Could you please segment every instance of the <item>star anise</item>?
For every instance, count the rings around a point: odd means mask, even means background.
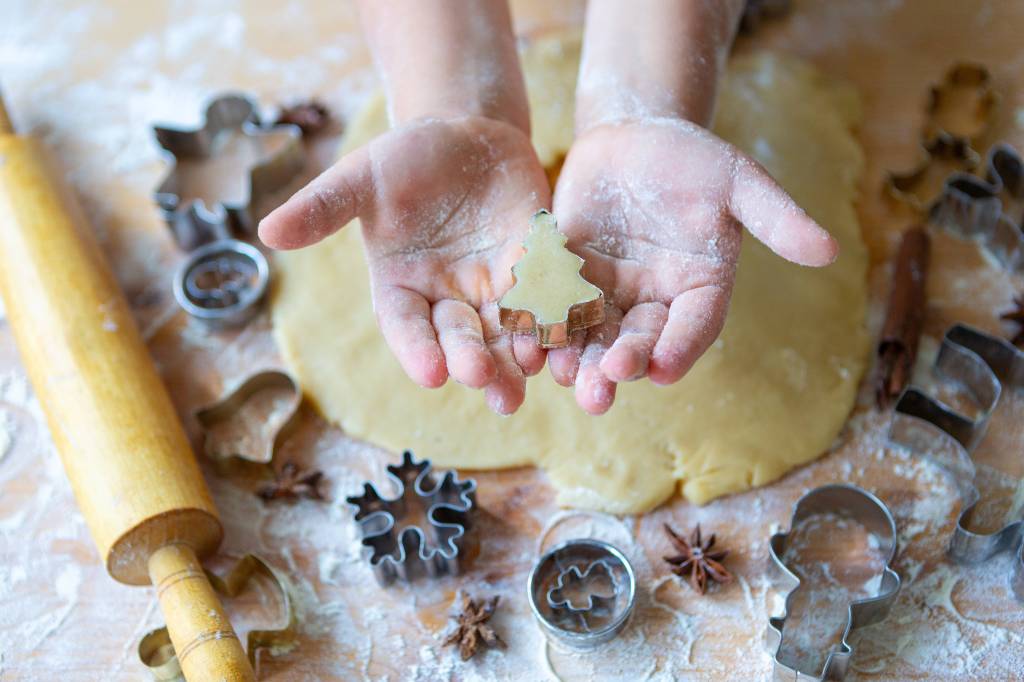
[[[500,599],[497,595],[487,600],[477,600],[470,598],[464,591],[461,595],[461,604],[459,614],[453,617],[455,626],[443,642],[443,646],[458,645],[461,660],[466,661],[476,653],[481,641],[488,646],[506,649],[506,645],[494,630],[487,622],[494,613]]]
[[[326,106],[317,100],[311,100],[282,108],[274,124],[293,124],[300,128],[304,136],[314,135],[322,131],[330,120],[330,113]]]
[[[318,500],[323,500],[324,498],[319,488],[323,475],[321,471],[313,469],[309,470],[302,469],[293,462],[289,461],[283,464],[281,468],[275,475],[275,480],[261,486],[255,493],[265,501],[285,498],[294,499],[301,497]]]
[[[1019,329],[1011,341],[1015,345],[1024,345],[1024,294],[1014,298],[1014,304],[1015,308],[1002,314],[1000,319],[1015,323],[1019,325]]]
[[[709,580],[722,584],[731,582],[734,576],[720,563],[729,553],[725,550],[712,550],[717,536],[713,534],[703,541],[699,524],[695,528],[689,540],[676,533],[668,524],[664,524],[664,528],[679,555],[662,558],[672,566],[671,571],[681,577],[688,577],[691,587],[700,594],[705,594]]]

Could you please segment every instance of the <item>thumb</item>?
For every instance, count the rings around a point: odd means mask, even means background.
[[[363,146],[347,154],[264,218],[260,223],[258,229],[259,238],[269,247],[280,250],[295,249],[314,244],[331,235],[360,214],[364,210],[373,190],[373,176],[367,147]]]
[[[838,255],[839,247],[834,238],[811,218],[778,184],[761,165],[748,157],[741,155],[736,162],[730,202],[730,211],[756,238],[778,255],[792,262],[803,265],[819,267],[832,263]]]

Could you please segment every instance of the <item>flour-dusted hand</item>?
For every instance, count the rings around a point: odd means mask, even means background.
[[[545,356],[530,337],[515,337],[500,330],[495,300],[512,285],[511,267],[522,254],[521,243],[536,207],[550,204],[547,179],[525,133],[507,123],[476,117],[418,121],[397,128],[345,157],[260,223],[260,238],[273,248],[301,248],[328,236],[353,218],[360,217],[367,254],[375,313],[386,341],[408,375],[422,386],[439,387],[449,376],[468,386],[484,389],[491,409],[503,414],[511,413],[524,401],[525,377],[542,369]]]
[[[550,367],[558,383],[576,385],[577,402],[590,413],[603,414],[613,403],[616,383],[647,377],[664,385],[679,380],[722,331],[734,279],[743,225],[780,256],[802,265],[823,266],[836,257],[837,245],[775,182],[761,166],[735,148],[695,124],[675,119],[651,119],[640,122],[625,121],[593,127],[575,142],[563,168],[555,195],[555,211],[572,250],[585,259],[584,276],[604,290],[609,312],[603,325],[575,338],[570,347],[549,352]]]
[[[548,181],[529,140],[529,113],[506,0],[481,0],[468,4],[460,0],[361,0],[360,8],[366,33],[383,78],[393,130],[349,154],[260,223],[260,237],[272,248],[299,248],[320,241],[357,216],[361,219],[376,316],[386,341],[407,374],[421,386],[440,387],[449,376],[466,385],[484,389],[489,406],[501,415],[515,412],[525,397],[525,377],[542,369],[545,355],[530,338],[516,338],[499,328],[496,299],[512,285],[511,266],[522,253],[521,242],[531,215],[551,202]]]

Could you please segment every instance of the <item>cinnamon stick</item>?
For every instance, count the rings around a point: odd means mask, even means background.
[[[902,392],[909,380],[915,362],[924,320],[926,301],[925,286],[930,257],[930,239],[924,227],[916,226],[904,232],[894,263],[892,282],[886,317],[878,347],[878,358],[876,372],[876,396],[879,409],[885,409]]]

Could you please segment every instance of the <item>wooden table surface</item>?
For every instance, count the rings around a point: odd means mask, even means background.
[[[887,415],[875,412],[864,389],[860,406],[831,454],[766,488],[696,508],[677,499],[649,514],[622,519],[558,511],[543,476],[531,470],[478,473],[480,516],[466,576],[381,591],[361,562],[354,527],[342,500],[368,478],[378,480],[393,455],[347,438],[307,411],[280,455],[325,470],[329,501],[264,505],[253,494],[253,478],[223,476],[202,463],[227,529],[224,554],[259,552],[290,575],[301,624],[298,648],[261,659],[261,679],[755,679],[768,675],[771,661],[762,644],[767,615],[779,602],[764,576],[767,536],[788,524],[791,505],[808,487],[840,479],[877,491],[898,516],[904,589],[887,624],[864,630],[851,679],[1004,679],[1024,677],[1023,610],[1006,587],[1012,559],[1006,554],[973,569],[951,566],[943,552],[959,504],[947,480],[929,465],[885,446]],[[268,104],[318,95],[344,120],[357,110],[375,84],[351,3],[263,2],[8,0],[0,5],[0,80],[17,125],[43,137],[55,150],[104,244],[187,428],[198,446],[200,431],[192,413],[250,372],[279,364],[265,314],[240,332],[210,333],[177,311],[170,294],[170,274],[180,257],[150,200],[164,167],[148,127],[153,121],[195,122],[204,97],[224,89],[248,89]],[[148,675],[135,656],[136,642],[161,620],[151,591],[116,584],[101,567],[21,368],[9,328],[0,315],[0,680],[74,679],[139,680]],[[912,218],[881,197],[882,173],[914,165],[926,87],[958,59],[988,64],[1002,98],[990,137],[1024,145],[1024,4],[1013,0],[966,3],[958,0],[797,1],[792,15],[739,42],[737,50],[768,48],[798,54],[860,88],[867,113],[860,134],[868,156],[859,212],[873,258],[871,330],[878,329],[896,235]],[[584,657],[545,645],[525,602],[525,578],[540,546],[576,533],[603,537],[624,548],[636,565],[641,588],[630,629],[611,645]],[[974,247],[940,235],[935,242],[926,333],[933,340],[957,319],[1007,334],[997,317],[1024,283],[992,266]],[[738,580],[700,599],[668,574],[659,558],[670,549],[659,527],[666,520],[685,530],[697,522],[717,532]],[[495,623],[510,647],[463,664],[438,643],[454,593],[460,588],[504,598]],[[1012,488],[1019,476],[1024,402],[1006,400],[977,456],[1006,472],[999,484]],[[520,32],[579,23],[583,3],[513,2]],[[261,585],[228,605],[240,630],[263,626],[274,618],[273,592]]]

